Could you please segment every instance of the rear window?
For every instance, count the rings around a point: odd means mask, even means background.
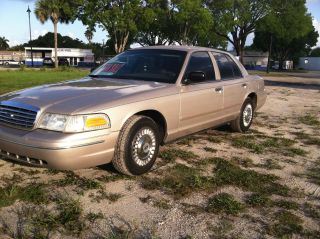
[[[223,54],[218,54],[214,53],[214,57],[218,65],[220,72],[222,81],[223,80],[228,80],[242,77],[242,74],[238,66],[233,60],[230,56]]]

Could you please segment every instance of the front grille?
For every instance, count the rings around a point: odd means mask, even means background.
[[[34,126],[39,110],[39,108],[21,103],[17,102],[9,101],[4,101],[0,102],[0,123],[3,124],[7,124],[5,125],[26,129],[32,129]]]

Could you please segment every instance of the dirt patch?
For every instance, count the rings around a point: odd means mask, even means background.
[[[161,148],[161,152],[153,171],[143,177],[126,177],[117,173],[109,166],[66,172],[27,167],[2,160],[0,166],[0,238],[189,238],[280,238],[295,237],[318,238],[320,234],[320,165],[320,95],[319,89],[287,86],[268,86],[268,102],[257,114],[251,131],[244,135],[231,132],[227,126],[216,130],[211,129],[191,136]]]

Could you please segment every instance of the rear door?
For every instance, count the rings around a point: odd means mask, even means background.
[[[192,53],[184,76],[186,79],[191,72],[204,72],[206,75],[206,81],[204,82],[181,86],[181,97],[180,122],[179,126],[180,130],[184,132],[183,134],[189,134],[200,130],[206,127],[220,117],[220,114],[223,108],[223,87],[221,82],[217,80],[216,74],[214,68],[212,59],[207,51],[201,51]]]
[[[239,114],[242,105],[244,101],[244,99],[247,94],[248,86],[248,82],[244,78],[240,69],[233,59],[229,55],[221,53],[212,52],[218,66],[220,72],[221,80],[224,84],[224,108],[223,113],[226,118],[228,118]]]

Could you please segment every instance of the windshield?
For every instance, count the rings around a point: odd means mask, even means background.
[[[127,79],[160,82],[174,84],[177,79],[186,56],[186,52],[173,50],[147,49],[143,50],[131,50],[116,56],[92,72],[91,77],[106,78]]]

